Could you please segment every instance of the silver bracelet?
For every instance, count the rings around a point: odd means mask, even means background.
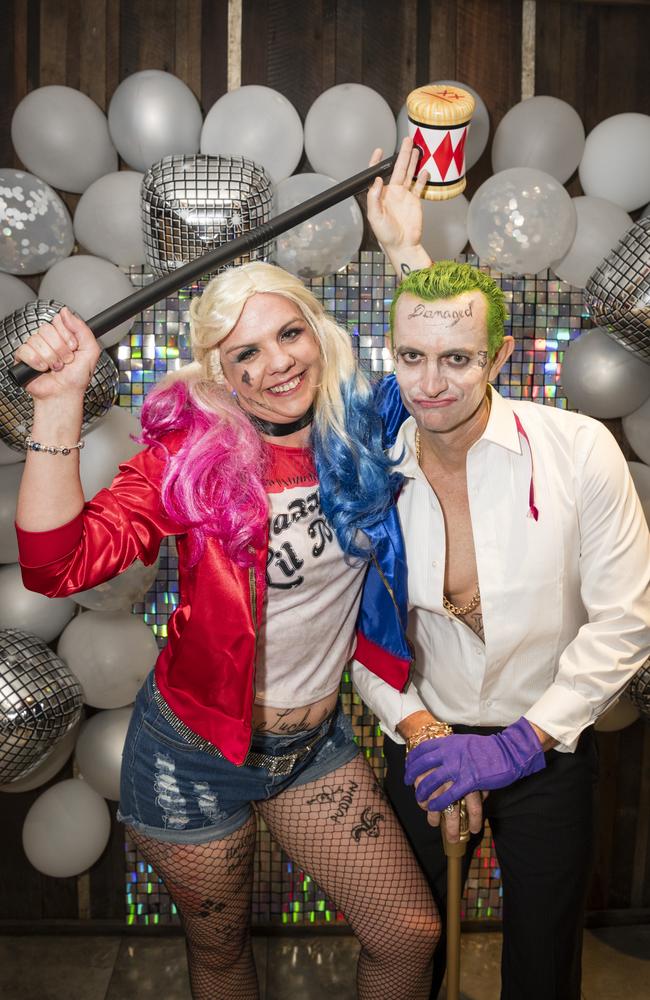
[[[85,444],[84,440],[80,440],[76,444],[69,446],[46,445],[32,439],[30,435],[25,438],[25,449],[30,451],[41,452],[52,454],[57,454],[68,455],[74,450],[81,450]]]

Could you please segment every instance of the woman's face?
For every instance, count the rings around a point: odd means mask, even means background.
[[[243,409],[259,418],[277,423],[289,423],[303,416],[314,401],[322,375],[322,360],[318,341],[298,306],[280,294],[270,293],[256,293],[247,302],[236,325],[220,345],[220,360],[225,379],[235,393]]]

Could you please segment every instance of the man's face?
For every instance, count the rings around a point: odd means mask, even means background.
[[[485,395],[488,380],[496,374],[501,366],[497,361],[492,365],[488,359],[487,300],[481,291],[469,291],[453,298],[428,302],[406,293],[401,296],[397,305],[394,328],[394,349],[397,379],[405,407],[423,429],[438,432],[448,432],[464,424],[478,409]]]

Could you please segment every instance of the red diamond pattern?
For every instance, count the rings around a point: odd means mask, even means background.
[[[431,154],[420,128],[418,127],[413,137],[413,145],[417,147],[420,151],[421,155],[417,165],[416,172],[429,158]]]
[[[449,132],[445,132],[445,137],[433,153],[432,156],[438,168],[441,178],[444,181],[450,165],[454,157],[454,153]]]
[[[465,128],[453,154],[459,176],[463,174],[464,157],[464,153],[467,136],[467,128]]]

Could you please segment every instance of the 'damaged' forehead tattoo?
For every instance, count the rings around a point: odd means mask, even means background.
[[[444,327],[442,328],[453,328],[461,319],[473,317],[473,310],[474,300],[470,300],[466,307],[458,309],[437,309],[433,307],[428,307],[422,302],[418,303],[407,316],[407,319],[412,320],[420,317],[427,321],[431,321],[427,325]]]

